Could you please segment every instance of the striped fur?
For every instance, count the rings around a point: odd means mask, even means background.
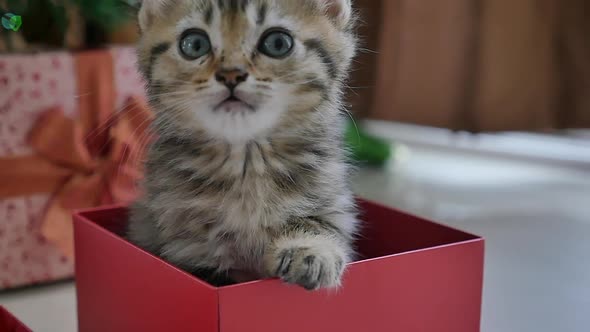
[[[148,81],[150,101],[156,113],[155,130],[159,136],[149,150],[144,186],[146,195],[133,206],[129,234],[132,241],[179,266],[195,273],[214,270],[221,274],[244,271],[257,278],[274,277],[311,289],[338,286],[345,266],[353,257],[352,240],[358,227],[341,136],[343,120],[342,90],[356,46],[349,0],[145,0],[140,16],[142,38],[138,48],[141,68]],[[253,108],[227,112],[214,109],[226,87],[215,80],[215,72],[225,68],[244,68],[249,74],[248,80],[236,88],[236,94]],[[295,39],[294,52],[284,59],[272,59],[256,51],[260,38],[268,29],[278,27],[291,31]],[[178,38],[185,30],[197,28],[207,32],[212,44],[212,53],[201,59],[187,61],[179,55]]]

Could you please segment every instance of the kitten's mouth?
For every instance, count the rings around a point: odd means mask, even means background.
[[[241,99],[232,94],[220,103],[214,108],[214,111],[225,110],[226,112],[241,111],[245,108],[253,113],[255,110],[255,108]]]

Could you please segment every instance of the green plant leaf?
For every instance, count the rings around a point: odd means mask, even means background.
[[[79,7],[82,14],[87,20],[96,24],[105,30],[112,30],[117,28],[128,21],[132,18],[131,6],[127,2],[120,0],[102,0],[98,1],[94,0],[75,0]]]

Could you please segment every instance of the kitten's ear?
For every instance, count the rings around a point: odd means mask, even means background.
[[[341,27],[346,27],[350,22],[352,18],[352,0],[319,0],[324,7],[327,14]]]
[[[149,27],[152,23],[155,17],[161,15],[165,8],[171,5],[175,0],[141,0],[141,7],[139,11],[139,15],[138,20],[140,28],[142,31]]]

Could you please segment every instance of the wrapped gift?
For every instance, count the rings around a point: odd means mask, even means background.
[[[127,48],[114,49],[77,53],[48,53],[0,56],[0,290],[67,278],[73,276],[73,243],[71,211],[75,209],[130,201],[136,196],[135,181],[141,176],[142,142],[145,142],[150,116],[144,101],[144,84],[136,70],[134,50]]]

